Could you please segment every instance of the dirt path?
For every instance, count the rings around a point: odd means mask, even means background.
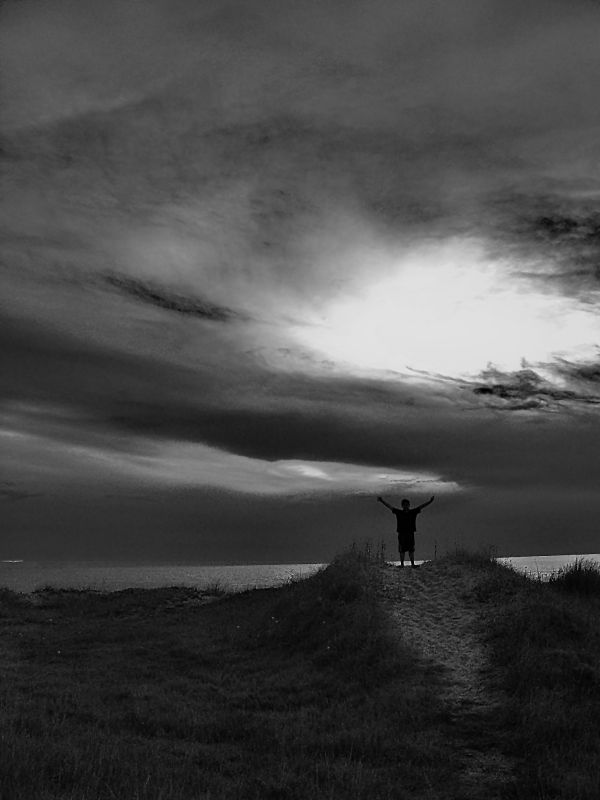
[[[450,737],[462,763],[461,794],[452,800],[493,800],[502,796],[502,791],[512,779],[512,766],[495,745],[490,722],[502,701],[499,691],[492,687],[493,675],[477,624],[476,601],[468,597],[478,578],[477,572],[456,564],[429,562],[418,569],[386,567],[383,573],[383,594],[390,613],[403,640],[411,644],[423,657],[444,671],[443,696],[450,709],[452,721]]]

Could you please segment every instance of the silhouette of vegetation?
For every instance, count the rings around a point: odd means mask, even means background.
[[[587,595],[600,597],[600,567],[597,562],[591,560],[581,559],[577,559],[574,563],[569,565],[550,577],[550,584],[555,588],[569,592],[582,595]]]
[[[500,671],[500,680],[506,692],[506,706],[499,711],[505,751],[516,759],[518,773],[511,799],[516,800],[596,800],[600,795],[600,629],[597,621],[600,611],[599,574],[597,565],[580,561],[560,572],[549,581],[532,580],[499,563],[481,572],[481,579],[474,592],[482,604],[482,630],[487,638],[493,663]]]
[[[46,590],[27,597],[4,591],[0,596],[0,648],[3,663],[0,714],[0,797],[13,800],[138,798],[144,800],[363,798],[442,797],[442,787],[452,787],[455,766],[443,737],[444,711],[432,674],[390,635],[387,618],[376,596],[381,567],[372,555],[355,549],[313,576],[279,588],[215,597],[190,589],[131,590],[112,593]]]
[[[48,588],[28,596],[0,589],[0,649],[3,673],[0,700],[0,797],[9,800],[107,800],[114,797],[148,800],[366,799],[457,798],[460,786],[461,754],[451,742],[472,741],[461,734],[441,695],[442,676],[393,634],[382,598],[383,551],[368,543],[336,558],[326,569],[278,588],[228,594],[179,587],[109,593]],[[516,763],[516,780],[500,790],[499,800],[597,800],[600,794],[600,599],[594,588],[598,567],[581,561],[547,582],[530,579],[495,561],[489,554],[459,551],[445,558],[467,572],[492,662],[494,680],[507,691],[479,747],[496,746]]]

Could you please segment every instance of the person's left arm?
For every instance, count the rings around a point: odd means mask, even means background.
[[[422,504],[418,506],[417,506],[415,510],[419,512],[424,508],[431,504],[434,500],[434,496],[432,496],[429,500]]]

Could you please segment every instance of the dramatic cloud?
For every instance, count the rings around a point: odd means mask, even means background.
[[[450,4],[429,0],[247,2],[24,0],[5,4],[2,11],[2,175],[0,296],[2,457],[8,479],[1,493],[14,513],[14,530],[27,530],[33,553],[49,497],[66,509],[85,503],[102,520],[106,493],[123,500],[110,510],[110,526],[149,525],[156,553],[168,554],[173,529],[144,511],[153,490],[177,518],[178,492],[191,492],[222,534],[222,558],[235,558],[241,530],[280,529],[279,554],[296,548],[300,528],[369,524],[355,504],[368,493],[443,493],[449,528],[520,552],[544,546],[526,534],[533,514],[543,515],[561,487],[565,511],[557,510],[546,547],[559,550],[577,497],[589,499],[597,474],[600,349],[600,180],[596,178],[600,11],[593,2],[462,0]],[[39,534],[47,554],[53,541],[74,542],[55,519],[52,536]],[[315,560],[328,557],[340,539],[321,534]],[[218,523],[217,493],[228,494],[229,523]],[[188,499],[181,529],[195,529]]]

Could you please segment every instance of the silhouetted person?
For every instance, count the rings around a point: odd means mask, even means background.
[[[405,552],[408,551],[411,564],[415,568],[414,561],[416,518],[423,508],[429,505],[434,501],[433,495],[430,500],[414,508],[410,508],[410,501],[406,499],[401,500],[401,509],[392,506],[379,496],[377,500],[390,509],[395,516],[397,521],[398,547],[401,562],[400,566],[404,568]]]

